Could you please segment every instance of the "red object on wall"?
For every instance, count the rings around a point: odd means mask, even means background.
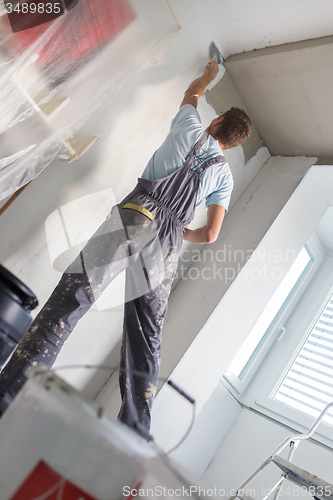
[[[99,500],[91,496],[59,474],[43,461],[40,461],[24,482],[19,489],[10,500],[34,500],[38,498],[43,498],[43,500]]]
[[[41,42],[41,48],[36,50],[39,57],[37,63],[39,67],[56,66],[58,75],[60,70],[65,72],[79,61],[86,60],[88,56],[97,51],[114,38],[130,24],[137,17],[129,0],[82,0],[67,14],[62,16],[60,25],[55,27],[54,31],[46,43]],[[16,53],[22,53],[31,45],[35,43],[57,20],[14,34],[14,41]]]

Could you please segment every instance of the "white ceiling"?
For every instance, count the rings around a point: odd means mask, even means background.
[[[215,40],[225,58],[233,54],[292,42],[333,35],[333,0],[327,0],[203,0],[211,18],[216,27],[219,38]],[[185,0],[191,9],[191,0]],[[177,1],[173,0],[172,5],[176,5]]]

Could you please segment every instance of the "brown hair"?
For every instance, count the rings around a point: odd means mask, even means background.
[[[216,137],[219,141],[224,147],[224,149],[230,149],[243,143],[250,136],[252,129],[252,124],[251,120],[245,112],[245,111],[237,107],[233,107],[221,115],[224,119],[219,126],[218,130],[216,133]]]

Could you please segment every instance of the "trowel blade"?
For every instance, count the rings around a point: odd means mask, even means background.
[[[210,57],[216,61],[218,65],[219,64],[223,64],[224,61],[221,53],[218,49],[214,42],[212,40],[210,47]]]

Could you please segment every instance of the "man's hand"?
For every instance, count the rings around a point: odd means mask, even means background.
[[[219,67],[215,60],[211,60],[213,61],[208,62],[203,71],[203,75],[192,82],[186,91],[182,102],[180,108],[186,104],[190,104],[197,108],[198,98],[202,96],[206,88],[217,75],[219,71]]]
[[[214,60],[210,61],[209,61],[205,67],[203,73],[203,75],[206,75],[209,80],[210,78],[210,82],[213,81],[219,72],[219,68],[217,62]]]
[[[188,229],[188,227],[185,227],[185,231],[183,237],[184,240],[192,242],[192,243],[205,244],[214,242],[217,238],[224,218],[225,212],[225,208],[219,205],[209,205],[207,212],[207,224],[200,228],[193,230]]]

